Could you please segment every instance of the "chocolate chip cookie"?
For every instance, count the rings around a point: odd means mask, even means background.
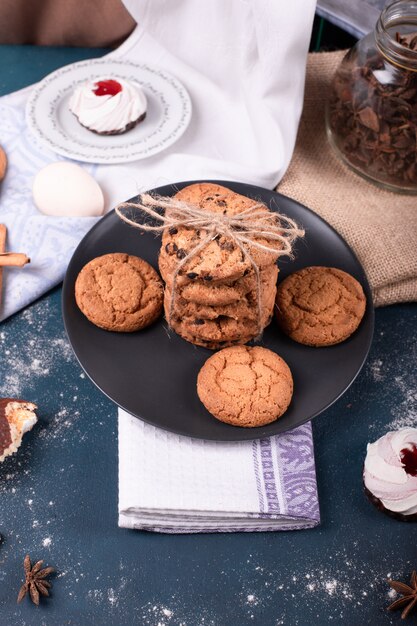
[[[199,345],[204,345],[211,349],[216,349],[225,345],[244,344],[256,338],[271,321],[273,314],[272,309],[262,309],[261,315],[260,325],[257,318],[250,318],[240,317],[237,319],[225,316],[220,316],[215,319],[207,319],[181,316],[181,317],[172,316],[171,323],[171,327],[182,337],[186,340]],[[168,318],[167,309],[165,313]]]
[[[180,271],[180,277],[183,283],[190,282],[196,279],[216,282],[236,280],[254,272],[251,260],[231,239],[223,235],[218,234],[203,249],[190,259]],[[224,187],[210,183],[199,183],[184,188],[173,197],[179,200],[189,202],[205,210],[232,216],[242,212],[254,206],[256,201],[236,193]],[[180,262],[197,246],[207,238],[207,230],[181,227],[174,227],[164,231],[159,259],[159,267],[162,277],[166,281],[172,276]],[[275,263],[278,254],[257,249],[249,243],[244,243],[245,249],[260,269]],[[271,243],[259,237],[255,240],[270,248]],[[264,214],[269,216],[270,212],[266,206],[262,205]]]
[[[319,266],[310,266],[292,274],[278,285],[276,300],[276,318],[283,331],[296,341],[303,344],[317,347],[334,345],[347,339],[358,327],[364,315],[366,306],[366,298],[360,283],[349,274],[339,269]]]
[[[248,427],[258,427],[271,423],[284,414],[290,404],[293,392],[293,381],[290,369],[284,360],[277,354],[263,347],[236,346],[227,348],[216,353],[208,359],[199,372],[197,382],[197,392],[201,401],[209,412],[220,421],[237,426]]]
[[[255,294],[257,287],[257,280],[254,274],[237,280],[223,283],[212,283],[201,280],[195,280],[187,284],[177,285],[177,293],[186,301],[201,305],[206,305],[211,307],[231,305],[239,302],[250,293]],[[260,276],[261,289],[263,293],[272,292],[275,294],[275,290],[278,274],[278,266],[272,265],[259,271]],[[167,289],[171,290],[173,282],[171,277],[167,277],[166,284]]]
[[[205,340],[208,342],[216,342],[226,340],[238,340],[242,337],[246,337],[255,338],[259,332],[259,326],[257,321],[243,318],[237,320],[229,317],[223,316],[213,320],[206,320],[201,318],[185,317],[178,318],[174,316],[171,320],[171,327],[179,334],[185,338],[191,336]]]
[[[138,257],[122,253],[113,253],[98,257],[87,263],[78,275],[75,286],[75,295],[77,304],[85,316],[95,325],[106,330],[121,332],[132,332],[148,326],[161,315],[163,303],[163,286],[158,274],[147,262]]]
[[[220,317],[228,317],[238,320],[243,318],[253,320],[257,320],[259,314],[258,309],[258,297],[257,290],[251,291],[241,296],[239,301],[224,305],[211,305],[198,303],[189,301],[183,298],[181,288],[178,288],[174,299],[173,314],[185,318],[201,318],[207,320],[216,319]],[[273,311],[276,292],[275,282],[271,281],[271,285],[260,284],[260,299],[261,309],[267,311],[266,317],[269,317]],[[172,289],[166,286],[164,296],[164,305],[167,316],[171,305]]]

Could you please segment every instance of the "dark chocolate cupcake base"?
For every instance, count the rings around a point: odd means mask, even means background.
[[[133,121],[129,123],[123,128],[110,131],[104,131],[100,132],[90,128],[84,125],[80,122],[78,117],[74,114],[81,126],[92,132],[96,134],[105,136],[110,135],[118,135],[123,134],[128,131],[132,129],[145,119],[146,115],[146,110],[138,119]]]
[[[365,494],[371,503],[380,511],[384,513],[390,517],[399,521],[406,522],[417,522],[417,513],[408,515],[406,515],[396,512],[390,510],[385,507],[379,498],[378,498],[367,489],[365,485],[363,485]]]

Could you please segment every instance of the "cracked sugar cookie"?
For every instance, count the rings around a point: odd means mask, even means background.
[[[84,266],[77,278],[75,286],[75,296],[77,304],[84,315],[94,324],[106,330],[122,332],[132,332],[143,328],[154,322],[161,315],[163,302],[163,286],[158,274],[147,262],[138,257],[122,253],[112,253],[95,258]]]
[[[279,325],[286,334],[294,340],[302,344],[318,347],[334,345],[347,339],[358,327],[364,315],[366,306],[366,298],[360,283],[349,274],[339,269],[319,266],[310,266],[292,274],[279,284],[277,290],[275,314]]]
[[[0,398],[0,462],[4,461],[5,458],[16,452],[22,442],[22,438],[25,433],[32,429],[37,421],[37,417],[35,413],[37,406],[33,403],[11,398]]]
[[[258,427],[271,423],[284,414],[290,404],[293,392],[293,381],[290,369],[286,363],[279,355],[263,347],[234,346],[222,350],[216,353],[207,360],[198,374],[197,391],[200,400],[211,414],[219,420],[232,425],[244,427]]]

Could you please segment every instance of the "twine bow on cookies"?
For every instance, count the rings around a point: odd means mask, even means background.
[[[166,229],[183,227],[207,232],[206,236],[187,253],[179,262],[174,272],[169,309],[168,322],[170,324],[175,303],[177,278],[184,266],[218,236],[226,236],[242,253],[243,257],[249,261],[254,271],[256,278],[259,334],[262,332],[261,280],[259,268],[248,249],[257,250],[271,254],[275,259],[284,255],[290,256],[295,238],[304,236],[304,231],[290,218],[268,210],[264,204],[256,202],[251,206],[243,211],[234,215],[204,210],[192,204],[169,197],[163,197],[143,193],[135,202],[126,202],[116,206],[115,213],[126,223],[145,232],[161,233]],[[145,221],[139,222],[127,216],[123,211],[127,209],[141,210],[145,217]]]

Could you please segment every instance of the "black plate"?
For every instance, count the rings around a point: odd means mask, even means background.
[[[323,220],[307,208],[286,196],[252,185],[219,181],[213,181],[240,193],[261,201],[296,220],[306,231],[305,239],[297,242],[294,260],[280,259],[280,279],[304,266],[315,265],[333,266],[348,272],[361,282],[367,298],[367,309],[359,328],[346,342],[327,348],[313,348],[300,345],[284,335],[273,320],[264,333],[261,344],[275,351],[287,361],[294,376],[294,396],[287,413],[277,421],[265,427],[247,429],[227,425],[214,419],[199,401],[196,391],[197,372],[213,352],[190,344],[168,329],[165,321],[159,321],[149,328],[135,333],[115,333],[102,330],[90,323],[78,309],[74,295],[75,280],[82,267],[93,258],[111,252],[123,252],[140,256],[157,268],[160,239],[132,228],[122,222],[113,211],[100,220],[81,241],[70,262],[63,287],[63,314],[66,331],[79,362],[93,382],[115,403],[133,415],[166,430],[193,437],[223,441],[249,440],[273,435],[293,428],[318,415],[338,399],[352,383],[362,367],[369,351],[373,334],[374,316],[370,287],[359,261],[344,240]],[[156,193],[169,196],[192,182],[184,182],[157,188]]]

